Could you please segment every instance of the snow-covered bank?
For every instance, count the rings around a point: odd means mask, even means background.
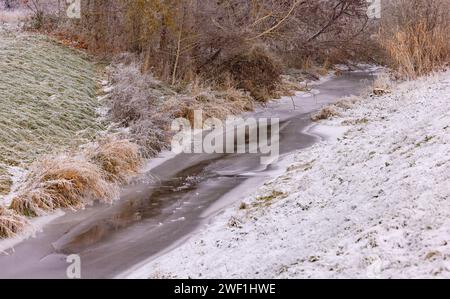
[[[321,124],[328,126],[349,128],[339,139],[326,140],[295,155],[295,162],[284,175],[268,183],[244,203],[228,208],[199,234],[180,247],[136,271],[131,277],[252,278],[300,278],[395,277],[450,277],[450,71],[413,82],[401,83],[392,93],[377,97],[368,97],[355,103],[347,102],[336,108],[340,116]]]

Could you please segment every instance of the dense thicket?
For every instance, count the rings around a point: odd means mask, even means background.
[[[389,65],[398,71],[398,73],[404,77],[413,78],[417,76],[424,75],[449,65],[450,59],[450,1],[446,0],[396,0],[387,2],[385,6],[379,36],[379,40],[382,46],[386,51]]]
[[[299,65],[308,59],[325,59],[324,57],[344,58],[357,46],[358,40],[354,38],[366,28],[368,19],[366,14],[367,6],[366,0],[331,0],[327,1],[311,0],[254,1],[256,0],[209,0],[205,1],[193,0],[174,1],[152,0],[84,0],[82,4],[82,19],[77,23],[81,28],[81,38],[86,41],[90,49],[105,53],[128,51],[140,53],[144,57],[144,69],[151,69],[157,76],[169,81],[188,80],[199,74],[231,73],[232,77],[245,80],[242,76],[252,77],[255,71],[266,71],[271,75],[278,74],[274,69],[274,58],[287,65]],[[243,74],[243,64],[250,66],[248,70],[251,74]]]
[[[449,47],[450,9],[448,0],[381,0],[381,19],[370,20],[367,15],[369,1],[363,0],[134,0],[81,0],[81,19],[68,19],[65,14],[66,0],[0,0],[3,7],[12,8],[22,3],[34,13],[34,26],[57,31],[72,40],[76,40],[80,46],[102,55],[126,52],[131,52],[139,55],[142,63],[142,71],[150,71],[157,77],[168,83],[188,82],[197,77],[219,81],[237,80],[236,86],[248,88],[256,98],[255,88],[259,89],[264,82],[277,82],[281,67],[305,68],[315,62],[326,66],[349,59],[388,64],[405,76],[412,77],[433,71],[449,61]],[[261,79],[261,73],[268,75]],[[255,77],[262,82],[254,82]],[[273,88],[269,84],[265,89]]]

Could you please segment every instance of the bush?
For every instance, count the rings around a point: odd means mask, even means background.
[[[329,106],[322,108],[320,111],[311,117],[311,120],[316,122],[320,120],[330,119],[331,118],[339,115],[339,114],[333,106]]]
[[[246,92],[236,89],[224,79],[222,83],[214,88],[199,83],[199,79],[193,80],[190,84],[184,85],[170,86],[156,79],[148,72],[141,72],[141,64],[137,63],[138,58],[126,55],[116,60],[111,74],[114,87],[110,100],[110,116],[112,121],[129,129],[127,138],[139,145],[143,157],[148,158],[156,155],[168,146],[171,135],[170,128],[171,121],[179,117],[190,119],[194,110],[203,110],[205,118],[212,117],[224,119],[229,115],[236,114],[252,109],[252,99]]]
[[[280,64],[265,51],[257,47],[252,49],[249,53],[239,54],[225,61],[219,68],[219,72],[223,74],[230,74],[232,79],[236,82],[236,86],[249,92],[250,92],[251,96],[260,101],[266,101],[272,97],[281,81],[282,68],[281,68]]]
[[[13,211],[5,208],[5,207],[0,206],[0,239],[3,239],[13,237],[20,232],[28,225],[28,221],[23,217],[19,215]]]
[[[389,74],[387,73],[380,73],[376,78],[373,83],[372,89],[372,93],[376,95],[381,95],[392,92],[391,91],[392,85],[392,82]]]
[[[379,38],[381,44],[386,51],[389,59],[388,63],[403,77],[412,78],[430,73],[441,68],[450,62],[450,15],[449,11],[450,7],[448,1],[444,0],[398,0],[390,2],[392,14],[385,17],[380,31]]]
[[[32,217],[43,215],[48,212],[61,208],[79,209],[84,207],[93,200],[102,200],[110,203],[117,195],[117,189],[111,184],[106,181],[102,170],[94,164],[90,163],[81,157],[73,158],[66,156],[60,156],[58,157],[47,158],[35,163],[32,167],[26,179],[24,186],[19,190],[18,194],[13,200],[10,207],[13,210],[22,215]]]
[[[110,182],[126,183],[128,178],[137,174],[141,166],[142,162],[139,152],[139,148],[137,144],[133,143],[128,140],[123,140],[114,139],[101,142],[99,144],[89,151],[88,156],[90,161],[97,165],[104,171],[107,178]]]
[[[47,157],[34,163],[31,167],[22,186],[17,191],[9,208],[22,216],[33,217],[40,216],[60,208],[79,209],[83,208],[88,204],[98,200],[109,203],[116,199],[119,193],[118,184],[127,182],[129,178],[137,174],[142,164],[138,145],[126,140],[120,140],[115,137],[111,137],[95,144],[89,144],[78,156],[63,155],[52,157]]]

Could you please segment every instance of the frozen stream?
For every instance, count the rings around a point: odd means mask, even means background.
[[[210,155],[204,154],[191,155],[183,154],[167,159],[124,190],[120,200],[111,206],[100,204],[75,213],[67,213],[49,223],[35,237],[19,244],[5,254],[0,255],[0,278],[66,278],[66,255],[77,254],[81,256],[82,278],[107,278],[120,276],[137,265],[160,255],[175,247],[192,235],[224,207],[243,198],[270,178],[284,171],[290,153],[310,146],[320,138],[304,132],[311,123],[310,118],[311,112],[346,95],[357,94],[368,85],[373,76],[371,70],[370,71],[347,72],[342,75],[320,83],[314,86],[315,95],[301,95],[272,102],[267,107],[252,114],[258,117],[277,117],[281,119],[280,132],[280,150],[282,157],[278,163],[265,167],[261,165],[259,155],[239,154]],[[155,184],[144,176],[158,178]]]

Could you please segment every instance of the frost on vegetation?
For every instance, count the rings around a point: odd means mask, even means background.
[[[88,160],[100,167],[100,168],[105,174],[108,181],[116,183],[125,183],[132,177],[138,174],[143,161],[139,152],[139,147],[138,145],[127,140],[114,139],[108,138],[109,139],[99,141],[86,149],[85,154],[88,158]]]
[[[317,121],[327,119],[329,119],[335,116],[338,116],[339,114],[333,106],[329,106],[322,108],[318,113],[314,114],[311,118],[313,121]]]
[[[96,99],[97,88],[95,66],[84,54],[59,46],[43,36],[0,30],[0,131],[0,195],[5,197],[0,198],[0,239],[14,236],[30,225],[26,217],[40,216],[61,208],[79,209],[96,200],[110,202],[118,196],[118,185],[125,182],[139,171],[141,163],[138,146],[124,139],[113,138],[99,139],[99,132],[105,130],[105,125],[98,121],[98,111],[100,104]],[[26,170],[22,179],[15,183],[17,169]],[[12,202],[6,206],[6,198]]]
[[[373,89],[372,91],[374,95],[378,96],[382,95],[386,93],[390,93],[393,83],[391,79],[390,74],[384,72],[379,74],[378,75],[373,84]]]
[[[109,138],[85,145],[83,151],[76,153],[69,153],[43,157],[32,164],[22,183],[15,192],[8,210],[0,205],[0,230],[5,232],[0,238],[6,238],[22,231],[24,227],[28,225],[27,220],[21,216],[32,217],[45,215],[58,209],[70,209],[74,210],[81,209],[95,201],[110,203],[118,197],[120,183],[126,183],[132,177],[138,174],[142,161],[137,144],[110,136]],[[19,225],[21,221],[23,225]]]
[[[151,157],[167,147],[170,136],[170,123],[177,118],[183,118],[192,119],[194,110],[202,109],[206,117],[224,118],[229,115],[252,109],[252,98],[244,92],[230,87],[223,87],[218,90],[199,84],[197,80],[186,86],[170,86],[154,78],[150,72],[142,73],[140,64],[136,62],[136,58],[125,56],[118,59],[110,69],[111,80],[114,87],[109,102],[111,120],[116,123],[129,129],[131,139],[141,146],[144,157]]]
[[[338,117],[345,111],[350,109],[356,105],[360,100],[361,102],[361,97],[357,96],[349,96],[340,98],[337,102],[331,105],[327,105],[311,116],[312,121],[316,122],[333,118],[334,117]]]
[[[11,204],[10,208],[19,214],[31,217],[40,216],[60,208],[80,209],[93,200],[97,200],[112,201],[117,193],[117,189],[106,180],[100,167],[88,161],[82,157],[76,157],[74,158],[62,155],[57,157],[51,157],[41,160],[33,165],[27,177],[24,185],[18,191]]]
[[[10,210],[4,207],[0,206],[0,239],[9,238],[14,237],[28,225],[28,222],[25,217],[19,215],[12,210]]]
[[[1,133],[0,138],[0,194],[5,195],[10,191],[12,179],[8,169],[13,166],[25,167],[39,156],[68,148],[74,147],[91,140],[99,130],[103,130],[103,126],[98,122],[96,110],[100,104],[95,100],[96,92],[95,69],[92,63],[83,55],[73,50],[62,47],[42,36],[22,33],[6,32],[0,29],[0,129]]]

